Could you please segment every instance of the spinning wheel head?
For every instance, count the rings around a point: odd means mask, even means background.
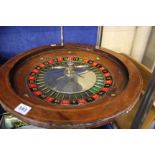
[[[105,93],[109,91],[111,87],[113,82],[112,77],[109,71],[102,65],[94,61],[87,58],[86,58],[74,56],[70,57],[59,57],[48,60],[38,65],[33,68],[28,77],[28,86],[33,94],[39,98],[50,103],[59,105],[68,105],[72,106],[77,105],[81,105],[81,101],[86,104],[86,103],[93,102],[101,96],[105,95]],[[49,63],[48,61],[52,62],[54,63]]]

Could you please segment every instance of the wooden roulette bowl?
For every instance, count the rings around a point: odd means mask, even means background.
[[[136,66],[127,58],[115,52],[102,48],[96,49],[94,46],[77,44],[66,44],[63,46],[59,45],[51,46],[50,45],[37,48],[24,52],[12,58],[3,65],[0,69],[0,78],[1,76],[0,85],[0,101],[4,109],[20,119],[26,123],[45,128],[93,128],[104,124],[112,120],[118,116],[127,113],[133,108],[141,93],[142,87],[142,78]]]

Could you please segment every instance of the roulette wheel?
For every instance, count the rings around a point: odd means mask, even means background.
[[[133,107],[141,94],[142,86],[142,78],[136,66],[126,57],[118,53],[102,48],[95,48],[95,46],[76,44],[66,44],[62,45],[49,45],[33,49],[22,53],[12,58],[3,65],[0,69],[0,78],[1,76],[0,85],[0,102],[4,109],[23,121],[33,125],[45,128],[94,128],[103,125],[117,117],[130,111]]]

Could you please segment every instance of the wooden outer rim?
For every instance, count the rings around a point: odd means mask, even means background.
[[[0,69],[0,75],[1,79],[0,81],[0,85],[2,89],[0,89],[0,98],[2,106],[9,112],[16,116],[27,123],[46,128],[83,128],[87,127],[96,126],[99,124],[102,124],[118,116],[127,112],[132,109],[139,97],[141,93],[143,82],[140,74],[138,70],[134,64],[130,60],[123,56],[110,50],[104,48],[100,49],[95,49],[95,47],[86,45],[74,44],[65,44],[63,47],[58,45],[54,47],[49,46],[45,46],[38,48],[36,48],[20,54],[11,59],[3,65]],[[98,103],[90,105],[73,108],[53,108],[51,105],[51,108],[42,107],[34,105],[17,94],[14,91],[9,80],[10,78],[9,76],[10,72],[16,63],[25,57],[31,56],[31,55],[43,50],[47,49],[74,48],[72,47],[87,49],[99,52],[103,51],[108,54],[117,58],[125,66],[128,71],[129,75],[129,80],[127,85],[123,92],[119,95],[106,102],[103,103],[102,100],[96,101]],[[14,111],[14,108],[20,103],[24,103],[31,106],[32,110],[25,116],[22,115]],[[51,116],[49,118],[55,117],[54,119],[48,119],[47,115]],[[73,114],[77,119],[72,119]]]

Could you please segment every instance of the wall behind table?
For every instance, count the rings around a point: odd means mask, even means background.
[[[102,47],[104,47],[113,50],[117,52],[124,53],[128,55],[130,55],[136,60],[139,62],[141,62],[143,58],[148,42],[151,30],[151,26],[106,26],[103,28],[102,41]]]
[[[60,26],[27,26],[29,27],[23,26],[4,26],[0,27],[0,63],[4,62],[8,59],[26,50],[44,45],[47,45],[53,43],[60,43]],[[142,59],[145,52],[145,50],[151,29],[151,27],[147,27],[125,26],[115,26],[117,27],[111,26],[105,26],[103,29],[102,46],[106,48],[133,56],[137,61],[141,62]],[[97,26],[65,26],[64,29],[64,41],[67,42],[71,42],[96,45]]]
[[[132,47],[134,37],[135,33],[135,29],[136,29],[135,27],[125,26],[105,26],[104,28],[103,26],[102,42],[102,46],[109,49],[122,53],[124,53],[130,55],[130,54]]]
[[[37,47],[50,44],[60,43],[60,26],[1,26],[0,29],[0,62],[2,63],[21,52]],[[94,45],[96,44],[97,26],[65,26],[64,29],[64,41],[66,42],[70,42],[88,44]]]

